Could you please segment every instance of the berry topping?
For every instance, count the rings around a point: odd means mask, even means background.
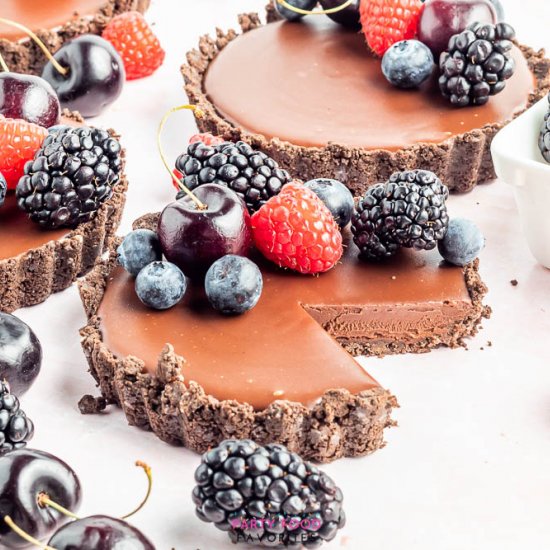
[[[0,312],[0,379],[8,382],[13,393],[19,397],[27,391],[33,383],[40,372],[42,360],[42,349],[38,338],[29,326],[18,318],[11,314]]]
[[[215,146],[224,143],[224,141],[221,137],[212,135],[211,133],[200,133],[192,136],[189,140],[189,144],[191,144],[199,142],[205,145],[210,146]]]
[[[335,266],[343,252],[342,237],[337,224],[331,213],[322,201],[312,190],[297,182],[293,182],[286,185],[279,194],[268,201],[251,219],[254,239],[256,246],[264,256],[281,267],[289,268],[304,274],[311,274],[324,272]]]
[[[5,178],[1,172],[0,175],[0,208],[4,203],[7,192],[7,183]]]
[[[60,104],[57,96],[50,84],[40,77],[9,72],[1,72],[0,77],[0,114],[10,119],[22,119],[48,128],[58,123],[60,115]]]
[[[153,74],[164,62],[165,53],[158,39],[141,13],[133,11],[120,14],[112,19],[102,33],[102,37],[113,45],[123,59],[127,80],[139,79]]]
[[[539,137],[539,148],[544,159],[550,164],[550,92],[548,98],[549,105],[548,110],[544,117]]]
[[[391,256],[402,246],[419,250],[430,250],[436,247],[437,241],[444,237],[448,224],[448,216],[445,202],[448,197],[448,189],[432,172],[421,170],[394,173],[386,183],[376,185],[368,189],[365,195],[359,202],[352,219],[352,231],[354,235],[354,241],[360,250],[361,256],[366,259],[375,260]]]
[[[24,172],[25,165],[28,161],[33,159],[35,154],[40,148],[48,133],[46,129],[38,125],[18,119],[8,119],[0,114],[0,169],[7,183],[8,189],[12,190],[15,189],[20,178]]]
[[[325,541],[331,541],[345,524],[342,492],[329,476],[282,445],[272,444],[261,446],[250,440],[227,440],[202,456],[201,464],[195,471],[196,485],[192,494],[197,516],[203,521],[215,524],[218,529],[227,531],[232,542],[247,542],[270,547],[296,547],[317,548]]]
[[[214,183],[228,187],[237,193],[245,202],[250,212],[258,210],[269,198],[278,194],[284,185],[288,183],[291,179],[288,172],[279,168],[277,162],[262,152],[254,150],[251,146],[243,142],[232,143],[228,142],[213,146],[206,145],[201,142],[195,142],[188,146],[187,153],[180,156],[176,162],[176,168],[184,175],[183,182],[188,189],[193,190],[203,184]]]
[[[473,261],[479,254],[485,245],[485,239],[479,228],[472,222],[466,219],[457,218],[453,219],[449,222],[448,229],[443,239],[438,242],[438,249],[443,258],[448,262],[454,265],[463,266]]]
[[[42,73],[42,78],[49,82],[57,94],[62,107],[78,112],[85,117],[91,117],[99,115],[106,107],[116,100],[122,91],[125,78],[125,72],[122,59],[110,42],[98,36],[85,34],[71,40],[60,47],[54,55],[55,60],[66,70],[66,74],[62,74],[50,61],[45,66]]]
[[[162,261],[155,261],[145,266],[139,273],[136,278],[135,285],[136,294],[143,304],[154,309],[163,310],[171,308],[179,302],[183,297],[187,288],[187,282],[185,276],[179,268],[170,262]]]
[[[393,44],[385,53],[382,60],[382,71],[387,80],[396,87],[405,88],[413,88],[417,87],[429,78],[433,71],[434,65],[434,59],[430,49],[424,44],[416,40],[405,40]]]
[[[50,135],[45,139],[41,148],[37,151],[33,161],[26,164],[24,176],[20,179],[16,193],[19,207],[27,212],[31,220],[47,228],[70,227],[91,219],[103,203],[111,197],[113,186],[117,184],[122,163],[120,142],[106,131],[89,127],[73,128],[66,127]]]
[[[343,228],[349,224],[354,210],[354,201],[353,196],[347,187],[339,181],[332,179],[319,178],[306,182],[305,186],[309,188],[321,199],[332,215],[339,227]]]
[[[8,385],[4,382],[0,382],[0,454],[16,449],[22,448],[26,446],[28,441],[31,440],[34,434],[34,426],[32,422],[20,408],[19,401],[17,397],[11,393]]]
[[[290,21],[296,21],[302,18],[304,15],[290,9],[284,6],[277,0],[273,0],[275,8],[279,15],[286,19]],[[288,4],[298,9],[310,11],[314,9],[317,4],[318,0],[285,0]]]
[[[256,264],[244,257],[233,255],[227,255],[214,262],[207,272],[205,279],[205,291],[208,299],[213,308],[225,314],[241,314],[253,308],[259,300],[263,286],[262,274]]]
[[[117,255],[119,264],[133,276],[137,276],[142,269],[149,264],[155,261],[159,261],[163,258],[159,240],[156,232],[145,229],[137,229],[127,235],[117,249]]]
[[[439,79],[439,84],[442,94],[454,105],[461,107],[471,105],[483,105],[489,100],[489,96],[498,94],[505,88],[507,80],[514,74],[515,64],[510,52],[513,45],[512,41],[515,36],[515,31],[511,26],[505,23],[500,23],[496,25],[474,23],[464,31],[452,37],[449,41],[448,50],[441,54],[439,65],[442,74]]]
[[[360,11],[362,28],[369,46],[377,55],[382,56],[390,46],[397,42],[415,37],[418,23],[423,4],[420,0],[361,0]]]

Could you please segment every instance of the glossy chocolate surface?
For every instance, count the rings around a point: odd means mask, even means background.
[[[527,105],[528,97],[536,82],[520,49],[514,48],[513,55],[516,62],[516,72],[503,92],[491,98],[488,104],[479,107],[455,108],[438,93],[436,77],[418,90],[405,91],[391,86],[381,74],[380,60],[370,54],[361,34],[348,30],[325,18],[316,17],[297,24],[281,22],[269,24],[250,31],[230,42],[211,63],[204,82],[205,91],[222,116],[247,131],[305,146],[324,146],[330,142],[362,148],[394,150],[420,142],[438,143],[450,137],[493,123],[506,121]]]
[[[369,338],[423,338],[438,331],[448,330],[454,321],[462,320],[472,305],[461,268],[440,266],[441,258],[436,252],[426,253],[405,252],[386,264],[368,264],[357,259],[357,248],[348,240],[341,266],[317,277],[299,275],[259,262],[264,276],[264,289],[257,307],[242,316],[226,318],[212,310],[197,287],[191,287],[183,303],[170,310],[162,312],[150,310],[141,304],[134,291],[134,280],[119,267],[111,277],[98,313],[102,320],[101,328],[105,345],[119,357],[133,355],[144,360],[149,371],[154,373],[162,347],[171,342],[177,353],[188,360],[183,373],[186,381],[194,380],[217,399],[233,399],[249,403],[256,409],[263,409],[278,398],[310,404],[330,389],[345,388],[355,393],[378,385],[334,338],[358,338],[358,342]]]
[[[1,0],[0,16],[22,24],[33,30],[48,29],[59,27],[76,18],[95,14],[106,5],[106,0]],[[0,37],[10,40],[18,40],[25,37],[25,33],[17,29],[0,24]]]

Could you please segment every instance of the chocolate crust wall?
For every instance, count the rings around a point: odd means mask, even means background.
[[[89,33],[94,34],[101,34],[106,25],[115,15],[125,12],[134,10],[144,13],[150,5],[150,0],[106,0],[103,8],[92,17],[84,16],[73,19],[57,29],[32,29],[44,43],[50,52],[54,53],[66,42],[78,36]],[[11,41],[0,37],[0,51],[10,69],[15,72],[24,73],[40,74],[47,61],[43,53],[33,41],[27,39],[18,41]]]
[[[125,175],[123,162],[120,182],[114,187],[112,197],[100,209],[92,220],[79,226],[60,239],[50,241],[43,245],[12,258],[0,260],[0,311],[11,312],[22,307],[27,307],[43,302],[53,293],[66,289],[80,276],[88,272],[94,265],[113,238],[119,226],[124,206],[128,183]],[[84,121],[79,115],[65,111],[62,116],[80,122]],[[115,137],[119,136],[112,130],[108,130]]]
[[[496,178],[490,152],[490,145],[495,134],[503,127],[504,123],[489,124],[481,128],[457,135],[439,143],[421,143],[404,147],[396,152],[383,149],[370,150],[331,143],[325,147],[306,147],[293,144],[276,138],[270,139],[258,134],[254,134],[232,124],[220,115],[204,90],[204,78],[211,62],[225,46],[240,35],[234,29],[227,32],[217,29],[215,37],[205,36],[200,39],[199,48],[187,53],[187,63],[182,66],[185,88],[190,102],[200,108],[205,115],[196,121],[200,131],[213,133],[229,140],[243,140],[262,150],[274,158],[295,177],[306,180],[316,177],[333,177],[344,181],[356,195],[363,195],[369,185],[385,180],[395,171],[421,168],[433,171],[439,175],[452,191],[463,192],[470,190],[477,184]],[[544,96],[550,88],[550,60],[546,58],[543,50],[537,52],[526,46],[519,46],[536,80],[535,90],[528,99],[529,107]],[[259,15],[254,13],[241,15],[239,21],[243,34],[262,25]],[[273,14],[268,11],[268,20],[273,21]]]

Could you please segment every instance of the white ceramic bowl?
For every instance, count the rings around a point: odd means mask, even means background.
[[[491,150],[497,176],[514,187],[521,223],[531,251],[539,263],[550,269],[550,164],[546,163],[538,147],[538,140],[543,118],[548,108],[548,99],[545,97],[524,113],[502,129],[493,140]]]

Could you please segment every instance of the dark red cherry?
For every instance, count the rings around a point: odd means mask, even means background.
[[[42,360],[42,350],[40,342],[30,327],[18,318],[10,314],[0,312],[0,380],[5,380],[9,383],[11,392],[19,397],[28,390],[40,372]]]
[[[186,196],[168,205],[161,214],[158,226],[158,233],[162,250],[167,260],[177,265],[188,276],[204,274],[214,261],[228,254],[246,256],[250,249],[252,241],[250,226],[250,217],[245,204],[236,193],[225,187],[215,184],[206,184],[198,187],[193,191],[197,198],[208,206],[207,210],[199,210],[191,198]]]
[[[453,35],[461,32],[469,25],[475,22],[497,24],[497,15],[494,7],[490,0],[432,0],[426,3],[420,17],[418,27],[418,39],[429,47],[437,61],[441,52],[447,49],[449,40]]]
[[[79,481],[73,470],[64,462],[50,454],[35,450],[23,449],[10,452],[0,457],[0,548],[18,549],[28,547],[28,543],[12,530],[4,521],[4,516],[10,516],[13,521],[28,534],[40,540],[46,538],[62,524],[68,521],[67,517],[51,507],[42,507],[38,502],[39,495],[43,493],[66,509],[75,512],[80,504],[81,490]]]
[[[35,76],[3,71],[0,75],[0,113],[7,118],[22,119],[48,128],[58,123],[60,116],[60,104],[57,95],[50,84],[42,78]]]
[[[155,550],[153,544],[138,530],[124,521],[106,516],[97,515],[81,519],[67,524],[60,528],[51,538],[47,545],[59,550]]]
[[[354,30],[360,30],[361,28],[359,7],[360,3],[360,0],[353,0],[355,1],[342,10],[332,14],[327,14],[327,16],[337,23]],[[345,0],[320,0],[320,3],[323,9],[331,9],[339,6],[343,4]]]
[[[55,53],[54,57],[63,67],[68,69],[68,75],[63,75],[49,62],[43,69],[42,77],[49,82],[57,93],[62,106],[69,109],[78,111],[85,117],[91,117],[99,115],[105,108],[118,98],[122,90],[125,79],[125,74],[123,62],[120,56],[111,44],[99,36],[91,35],[82,35],[65,44]]]

